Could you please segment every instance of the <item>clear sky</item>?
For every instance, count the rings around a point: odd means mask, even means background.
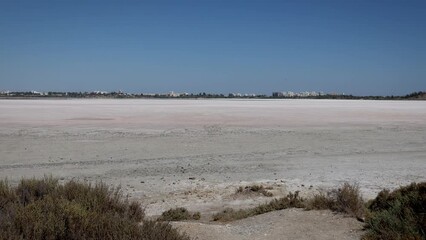
[[[232,92],[269,94],[273,91],[310,91],[341,92],[359,95],[399,95],[426,89],[426,1],[403,0],[359,1],[342,0],[338,1],[309,0],[291,1],[234,1],[230,0],[164,1],[76,1],[0,0],[0,90],[79,91],[91,91],[96,90],[136,92],[199,92],[226,93]]]

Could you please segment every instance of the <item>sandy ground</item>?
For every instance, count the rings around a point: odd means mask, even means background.
[[[249,218],[236,221],[226,224],[210,224],[189,222],[174,222],[173,225],[179,228],[196,239],[208,239],[233,240],[237,239],[246,240],[259,240],[282,239],[302,240],[303,239],[316,240],[359,240],[362,234],[361,224],[352,218],[344,217],[340,215],[336,215],[328,211],[306,211],[298,209],[287,209],[285,210],[277,211],[264,214]]]
[[[157,215],[171,207],[182,206],[208,215],[226,207],[244,208],[268,201],[270,197],[241,197],[234,194],[237,187],[255,183],[271,186],[277,198],[297,189],[306,197],[321,189],[333,188],[344,182],[358,183],[365,198],[371,198],[383,188],[393,188],[413,182],[426,181],[426,101],[272,100],[0,100],[0,176],[15,184],[21,178],[51,174],[60,178],[64,181],[75,178],[90,181],[102,181],[115,186],[121,185],[124,193],[143,202],[148,215]]]

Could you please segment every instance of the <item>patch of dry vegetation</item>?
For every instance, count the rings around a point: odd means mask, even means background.
[[[32,179],[23,179],[18,186],[13,188],[5,181],[0,181],[0,239],[104,239],[108,239],[185,240],[189,238],[172,228],[169,224],[165,223],[144,220],[144,211],[137,202],[131,202],[124,198],[118,188],[112,189],[101,183],[93,185],[72,181],[60,186],[56,178],[46,177],[42,180]]]
[[[236,194],[248,194],[257,193],[267,197],[272,197],[273,195],[272,193],[267,190],[269,190],[272,188],[266,188],[261,185],[253,185],[244,187],[241,186],[237,189]]]
[[[365,207],[364,201],[359,191],[359,186],[355,184],[344,183],[340,188],[332,190],[326,193],[322,192],[318,194],[314,195],[314,197],[308,200],[305,207],[308,210],[314,210],[329,209],[333,211],[347,214],[360,220],[364,219]]]
[[[367,232],[362,238],[366,240],[409,240],[426,239],[426,182],[416,184],[415,183],[398,189],[392,192],[385,190],[381,191],[375,199],[368,203],[368,212],[365,227]]]
[[[295,194],[290,193],[285,197],[273,200],[268,203],[260,205],[254,208],[235,210],[231,208],[228,208],[218,213],[213,216],[213,221],[219,221],[226,222],[245,218],[273,211],[289,208],[304,208],[307,210],[318,210],[329,209],[333,211],[347,214],[360,220],[363,220],[365,207],[364,206],[364,202],[359,191],[359,186],[346,183],[338,189],[330,191],[326,193],[321,192],[310,199],[304,199],[299,196],[299,192],[295,192]],[[256,186],[251,190],[252,186],[243,188],[241,186],[236,192],[250,191],[258,192],[265,189],[261,186]]]
[[[162,213],[161,217],[157,220],[164,221],[173,221],[192,220],[198,220],[202,217],[201,216],[200,212],[191,213],[185,208],[184,208],[180,207],[182,208],[177,208],[171,209]]]
[[[361,196],[358,185],[353,185],[346,183],[339,188],[325,193],[321,192],[307,200],[300,198],[297,192],[280,199],[275,199],[270,202],[253,208],[247,209],[236,210],[229,208],[213,216],[213,220],[225,222],[241,219],[269,212],[293,207],[304,208],[307,210],[319,210],[326,209],[347,214],[358,219],[365,222],[366,233],[363,237],[364,240],[415,240],[426,239],[426,182],[418,183],[414,183],[391,192],[387,190],[381,191],[375,199],[365,204]]]
[[[235,210],[231,208],[228,208],[223,211],[218,213],[213,216],[213,221],[229,222],[230,221],[241,219],[261,214],[277,210],[280,210],[288,208],[300,208],[304,207],[304,199],[299,196],[299,192],[296,191],[294,194],[290,193],[285,197],[273,200],[268,203],[260,205],[254,208],[246,209]]]

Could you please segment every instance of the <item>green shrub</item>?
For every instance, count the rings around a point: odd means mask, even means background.
[[[140,239],[147,240],[190,240],[190,238],[184,234],[180,233],[168,223],[152,221],[144,221],[141,230],[141,235],[144,236]]]
[[[181,208],[183,207],[180,208],[170,209],[162,213],[161,217],[158,219],[161,221],[173,221],[192,220],[199,220],[201,217],[200,213],[198,212],[192,214],[185,208]]]
[[[41,180],[31,179],[23,179],[17,187],[13,188],[5,181],[0,181],[0,239],[47,239],[111,239],[176,240],[190,239],[166,223],[160,223],[143,220],[144,216],[144,211],[138,203],[129,201],[123,197],[119,189],[110,189],[105,185],[101,183],[93,185],[71,181],[61,186],[56,179],[50,177]]]
[[[21,204],[26,205],[34,201],[41,199],[46,195],[53,192],[58,186],[58,180],[51,177],[44,177],[44,180],[30,179],[22,179],[16,189],[16,193],[18,197]]]
[[[426,239],[426,182],[416,184],[415,183],[398,189],[392,192],[385,190],[381,191],[375,199],[369,203],[368,207],[369,213],[367,216],[365,228],[366,228],[367,232],[363,237],[363,239],[387,239],[391,240],[395,239]]]
[[[18,198],[14,190],[14,189],[11,188],[6,180],[2,181],[0,181],[0,211],[8,206],[8,205],[13,203],[17,201]]]

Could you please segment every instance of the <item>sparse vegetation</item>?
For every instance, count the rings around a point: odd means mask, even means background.
[[[168,240],[186,240],[190,238],[179,232],[164,221],[198,220],[200,216],[199,212],[191,213],[185,208],[175,208],[164,212],[158,221],[144,220],[144,211],[138,203],[130,201],[123,197],[119,188],[110,189],[105,184],[99,183],[93,185],[71,181],[62,185],[55,178],[46,177],[42,179],[24,179],[15,187],[11,187],[6,180],[0,181],[0,239],[119,239]],[[321,209],[328,209],[362,219],[366,216],[365,225],[366,233],[363,240],[426,239],[426,182],[402,187],[392,192],[385,190],[381,191],[375,199],[365,204],[359,192],[359,186],[345,183],[339,189],[330,191],[326,193],[322,192],[307,200],[300,197],[298,192],[290,193],[286,196],[252,208],[236,210],[229,208],[212,216],[214,221],[226,222],[245,218],[277,210],[290,208]],[[267,189],[262,186],[253,185],[246,187],[240,187],[237,192],[249,191],[259,193]]]
[[[385,190],[381,191],[375,199],[368,203],[368,208],[369,212],[367,216],[365,227],[367,231],[363,238],[366,240],[395,240],[399,239],[403,240],[407,239],[411,239],[415,240],[420,239],[426,239],[426,182],[416,184],[415,183],[398,189],[392,192]]]
[[[308,210],[318,210],[333,209],[335,204],[335,200],[330,197],[329,193],[326,193],[322,191],[317,194],[316,194],[310,199],[306,201],[306,204],[305,209]]]
[[[360,220],[362,220],[364,216],[364,202],[359,191],[359,186],[346,183],[339,189],[330,191],[326,194],[322,192],[307,200],[299,197],[299,192],[295,192],[295,194],[290,193],[285,197],[273,200],[268,203],[260,205],[255,208],[235,210],[231,208],[228,208],[223,211],[218,213],[213,216],[213,220],[226,222],[245,218],[272,211],[295,207],[296,208],[304,208],[308,210],[314,210],[329,209],[333,211],[345,213]],[[241,186],[236,192],[248,191],[247,190],[255,192],[262,191],[259,189],[265,189],[261,186],[254,186],[243,188]],[[253,187],[254,190],[250,190]]]
[[[359,191],[358,185],[352,185],[348,183],[344,183],[341,187],[336,190],[333,190],[326,193],[321,192],[306,202],[306,209],[309,210],[318,209],[316,210],[325,209],[329,209],[333,211],[345,213],[360,220],[364,218],[365,209],[363,200]]]
[[[191,213],[185,208],[184,208],[180,207],[182,208],[177,208],[171,209],[162,213],[161,217],[158,219],[161,221],[173,221],[192,220],[198,220],[201,218],[201,214],[199,212]]]
[[[5,181],[0,181],[0,239],[120,239],[185,240],[189,238],[172,228],[169,224],[165,223],[144,220],[144,211],[137,202],[131,202],[123,197],[119,189],[109,189],[105,184],[99,183],[93,185],[72,181],[62,185],[55,179],[50,176],[43,179],[23,179],[18,186],[13,188]]]
[[[272,197],[273,195],[272,193],[268,191],[269,190],[261,185],[252,185],[250,186],[243,187],[241,186],[239,187],[236,192],[238,194],[245,194],[258,193],[267,197]]]
[[[288,208],[300,208],[304,207],[304,199],[299,196],[299,192],[296,191],[294,194],[290,193],[285,197],[273,200],[268,203],[259,205],[259,206],[253,208],[247,209],[233,210],[235,209],[228,208],[223,211],[218,213],[213,216],[213,221],[217,221],[226,222],[245,218],[265,213],[277,210],[280,210]]]
[[[360,194],[358,185],[352,185],[348,183],[343,184],[339,189],[333,190],[326,193],[321,192],[309,200],[305,200],[299,197],[297,192],[294,194],[290,194],[284,198],[275,199],[270,202],[253,208],[247,209],[236,210],[229,208],[213,216],[213,220],[225,222],[241,219],[276,210],[280,210],[293,207],[302,208],[303,206],[306,210],[323,209],[329,209],[336,212],[341,212],[366,222],[365,227],[367,232],[363,237],[364,240],[409,240],[426,239],[426,181],[418,184],[414,183],[408,186],[402,187],[392,192],[385,190],[381,191],[375,199],[365,204]],[[238,191],[245,190],[241,187]]]

